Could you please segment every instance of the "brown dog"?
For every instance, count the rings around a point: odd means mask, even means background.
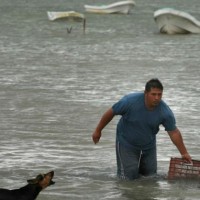
[[[39,174],[35,179],[27,180],[28,184],[25,186],[18,189],[11,190],[5,189],[0,189],[0,200],[35,200],[38,195],[42,190],[56,182],[52,181],[54,175],[54,171],[52,171],[45,174]]]

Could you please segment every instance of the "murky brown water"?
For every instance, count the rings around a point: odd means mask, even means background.
[[[56,185],[52,186],[41,193],[37,200],[70,199],[97,200],[101,199],[126,200],[138,199],[145,200],[157,199],[162,200],[191,200],[200,199],[199,182],[189,181],[181,181],[169,182],[165,180],[171,156],[180,156],[162,128],[158,136],[158,177],[130,182],[119,182],[115,176],[116,170],[114,145],[115,141],[115,126],[118,119],[114,119],[104,131],[102,141],[96,147],[91,140],[91,135],[99,119],[105,110],[125,94],[133,91],[144,90],[144,85],[147,80],[153,77],[158,77],[163,83],[165,88],[164,99],[170,105],[176,116],[178,126],[181,130],[190,154],[196,159],[200,159],[199,155],[200,149],[199,121],[200,115],[199,103],[200,91],[199,79],[200,73],[200,35],[181,35],[171,36],[159,34],[153,18],[153,12],[157,9],[164,7],[172,7],[190,12],[199,20],[199,0],[160,1],[156,0],[149,1],[141,0],[136,2],[136,6],[129,15],[100,15],[86,14],[87,22],[86,35],[82,34],[82,24],[73,24],[72,34],[68,34],[66,30],[68,26],[65,22],[49,22],[45,11],[52,11],[75,10],[84,13],[83,4],[93,4],[99,2],[92,0],[83,1],[77,0],[1,0],[0,9],[0,21],[1,25],[0,34],[0,104],[0,128],[1,132],[0,149],[0,172],[1,178],[0,187],[16,188],[25,184],[27,179],[33,177],[39,173],[54,169]]]

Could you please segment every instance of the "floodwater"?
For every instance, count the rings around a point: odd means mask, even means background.
[[[157,137],[158,155],[158,176],[134,181],[119,181],[116,177],[115,144],[115,130],[118,117],[114,118],[112,122],[104,129],[102,139],[98,145],[92,144],[91,135],[104,111],[125,94],[136,91],[143,91],[146,81],[157,76],[163,83],[165,89],[163,98],[170,106],[176,116],[177,124],[182,133],[186,145],[193,159],[200,159],[200,136],[199,131],[200,105],[200,85],[199,81],[200,71],[200,35],[195,34],[181,35],[160,35],[153,19],[153,11],[165,7],[171,7],[188,12],[200,20],[200,0],[170,0],[166,1],[152,0],[138,0],[130,15],[101,15],[84,13],[84,4],[99,4],[103,1],[92,0],[1,0],[0,7],[0,104],[0,129],[1,133],[0,146],[0,187],[12,189],[25,185],[27,180],[42,172],[54,170],[56,184],[39,193],[38,200],[74,200],[78,199],[89,200],[197,200],[200,196],[200,182],[191,180],[166,181],[170,157],[174,156],[179,157],[179,153],[172,143],[162,127]],[[52,22],[48,20],[46,11],[68,11],[73,10],[86,14],[86,33],[83,34],[81,23]],[[67,28],[72,26],[72,32],[67,34]],[[110,0],[106,3],[114,2]]]

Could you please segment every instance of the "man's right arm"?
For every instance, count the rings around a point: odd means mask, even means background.
[[[112,108],[111,108],[107,110],[103,115],[96,128],[93,134],[92,135],[93,142],[96,144],[97,143],[98,143],[101,137],[101,133],[105,126],[113,119],[114,115]]]

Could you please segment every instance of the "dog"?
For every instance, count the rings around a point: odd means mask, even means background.
[[[39,174],[36,178],[28,180],[27,179],[28,184],[18,189],[8,190],[10,189],[0,189],[0,200],[35,200],[40,192],[49,186],[54,184],[56,183],[52,180],[54,176],[54,171],[51,171],[45,174]]]

